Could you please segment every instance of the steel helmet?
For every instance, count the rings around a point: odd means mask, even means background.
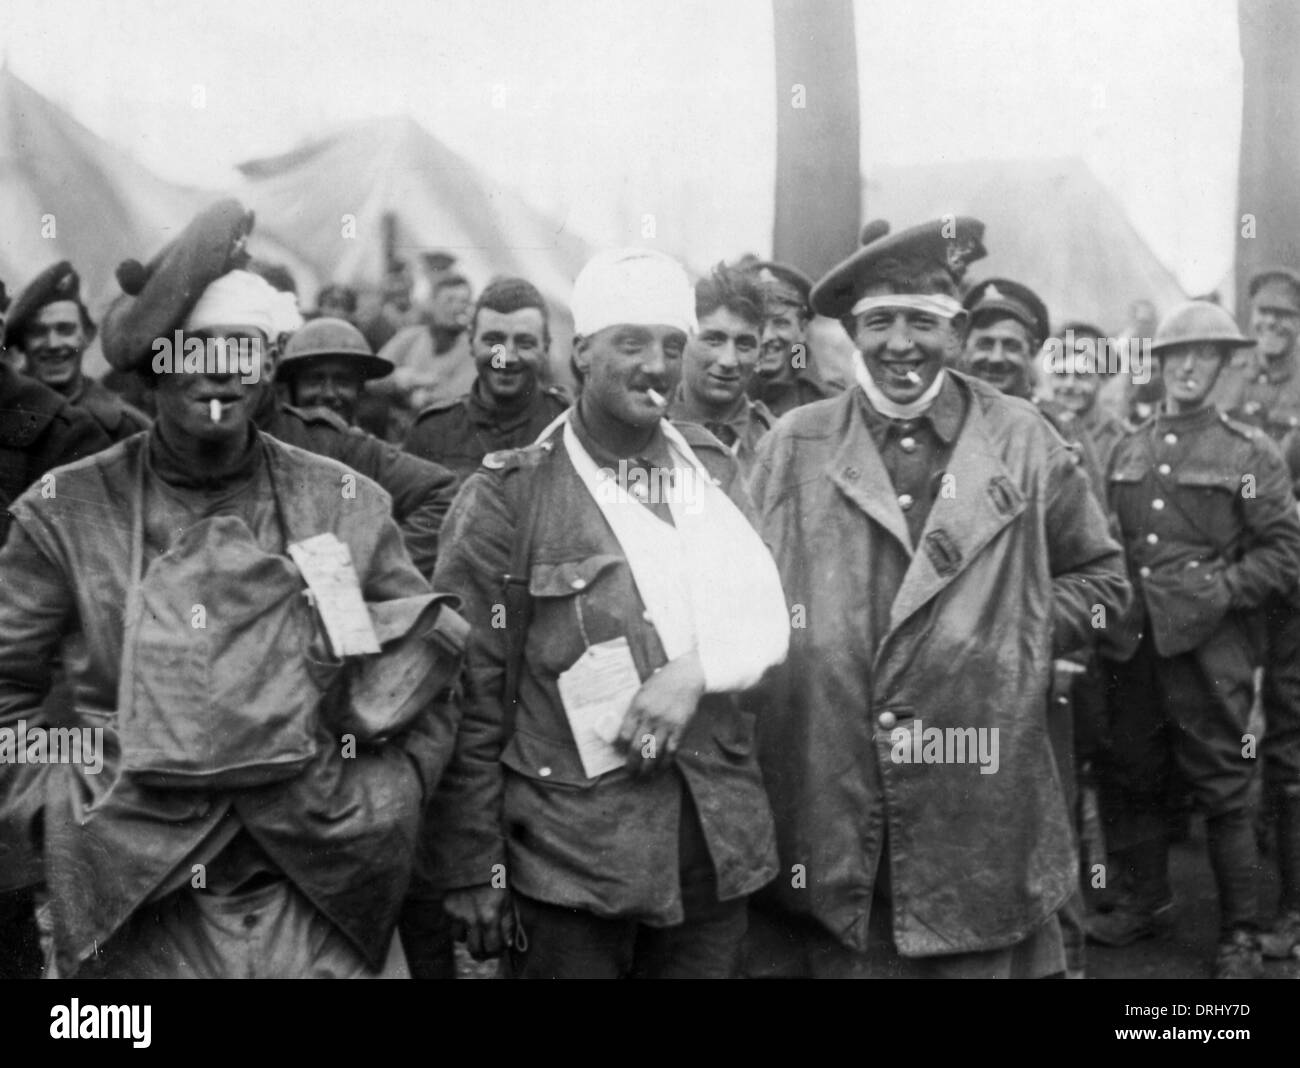
[[[277,374],[282,377],[293,374],[298,368],[293,364],[316,357],[329,356],[343,356],[355,362],[364,380],[384,377],[393,371],[394,365],[388,359],[375,355],[359,330],[347,321],[337,318],[323,317],[309,321],[294,333],[285,348],[278,365]]]
[[[1188,301],[1176,307],[1161,320],[1157,328],[1152,346],[1153,354],[1176,346],[1199,343],[1211,343],[1233,349],[1253,346],[1256,342],[1242,335],[1230,314],[1219,305],[1206,301]]]

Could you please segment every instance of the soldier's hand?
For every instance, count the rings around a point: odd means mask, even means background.
[[[618,747],[627,749],[626,767],[635,774],[645,775],[665,766],[675,752],[704,692],[704,675],[697,651],[693,650],[666,664],[643,682],[623,718],[617,741]]]
[[[444,910],[452,919],[452,935],[455,941],[464,941],[471,956],[476,960],[497,956],[512,943],[515,932],[514,910],[508,890],[485,885],[448,891],[444,898]]]

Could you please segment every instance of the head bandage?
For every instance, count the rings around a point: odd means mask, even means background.
[[[622,324],[675,327],[689,333],[697,329],[694,290],[683,268],[668,255],[648,249],[629,248],[598,254],[589,261],[575,280],[571,304],[575,334],[588,337],[610,326]]]
[[[278,291],[259,275],[245,270],[234,270],[218,278],[206,288],[186,320],[183,329],[188,332],[220,327],[248,327],[260,330],[272,341],[284,332],[291,332],[303,324],[293,294]]]
[[[888,294],[861,298],[852,306],[851,314],[856,316],[878,308],[905,309],[926,313],[947,319],[951,319],[964,312],[961,303],[952,297],[942,294]]]

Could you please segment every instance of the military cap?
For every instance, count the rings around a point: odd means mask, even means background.
[[[1044,303],[1033,290],[1023,284],[1002,278],[989,278],[981,281],[972,287],[963,300],[963,305],[970,314],[972,324],[991,313],[1001,316],[1008,316],[1023,324],[1040,344],[1050,335],[1050,323],[1048,311]]]
[[[1250,279],[1248,285],[1248,296],[1253,300],[1262,289],[1266,287],[1272,290],[1270,303],[1300,315],[1300,273],[1288,268],[1279,266],[1264,269],[1254,274]]]
[[[37,275],[16,298],[5,326],[4,337],[4,348],[21,348],[26,327],[41,309],[52,303],[63,301],[74,301],[79,307],[83,324],[88,334],[93,337],[95,327],[81,298],[79,275],[67,260],[49,266]]]
[[[892,263],[903,262],[909,266],[930,267],[947,271],[955,283],[959,283],[968,265],[987,255],[982,240],[985,224],[973,218],[961,216],[947,216],[892,234],[888,223],[882,220],[871,221],[862,229],[860,249],[833,268],[811,290],[811,302],[815,312],[838,319],[850,313],[864,289],[883,277],[883,269]]]
[[[343,319],[320,317],[309,322],[293,333],[282,354],[277,371],[281,378],[291,375],[301,368],[302,361],[324,356],[345,356],[355,367],[363,380],[383,377],[393,372],[394,364],[388,358],[375,355],[359,329]]]
[[[131,259],[118,266],[117,279],[124,292],[108,309],[103,322],[103,351],[110,364],[117,370],[131,370],[146,364],[157,338],[171,336],[183,323],[210,283],[233,270],[246,268],[249,258],[244,246],[253,224],[253,215],[232,197],[214,203],[192,220],[180,234],[145,265]]]
[[[1219,305],[1204,301],[1188,301],[1172,309],[1159,323],[1151,347],[1152,354],[1160,355],[1170,348],[1193,344],[1213,344],[1220,347],[1221,354],[1225,356],[1233,349],[1253,347],[1257,342],[1242,335],[1231,315]]]
[[[744,270],[758,284],[763,295],[765,305],[775,305],[795,308],[805,316],[811,315],[810,299],[812,284],[809,278],[792,266],[772,261],[758,261],[745,266]]]

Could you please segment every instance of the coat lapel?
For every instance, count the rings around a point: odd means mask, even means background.
[[[969,567],[975,557],[1027,507],[1024,495],[994,449],[986,416],[978,397],[971,397],[963,428],[956,439],[943,485],[935,500],[891,610],[891,631],[895,630]]]
[[[829,476],[850,501],[896,539],[910,557],[913,553],[909,532],[894,489],[874,441],[859,408],[859,399],[853,396],[849,401],[849,431],[831,460]]]

